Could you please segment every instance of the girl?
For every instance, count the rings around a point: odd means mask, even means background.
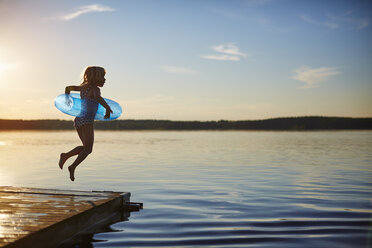
[[[82,85],[78,86],[67,86],[64,93],[68,94],[72,91],[80,91],[80,96],[82,100],[82,114],[74,119],[74,125],[81,140],[83,145],[76,147],[69,152],[60,154],[59,167],[63,170],[63,166],[67,159],[73,156],[78,155],[76,159],[68,168],[71,181],[75,181],[74,173],[76,168],[92,151],[94,140],[94,127],[93,129],[94,117],[100,103],[106,110],[105,118],[109,118],[112,111],[108,104],[106,102],[101,96],[99,87],[103,87],[105,83],[105,76],[106,72],[104,68],[95,66],[90,66],[85,69]]]

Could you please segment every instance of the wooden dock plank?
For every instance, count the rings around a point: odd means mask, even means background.
[[[95,192],[64,190],[36,189],[30,188],[20,188],[5,186],[0,186],[0,247],[26,247],[27,244],[37,245],[36,247],[55,247],[80,232],[84,231],[108,220],[113,218],[122,210],[124,202],[129,202],[130,192]]]

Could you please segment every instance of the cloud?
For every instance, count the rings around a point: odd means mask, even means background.
[[[369,26],[369,20],[367,19],[362,19],[358,21],[358,23],[357,30],[363,29]]]
[[[234,55],[246,57],[247,55],[243,53],[239,52],[239,48],[233,43],[229,43],[231,44],[224,45],[220,45],[212,47],[212,49],[216,51],[216,52],[230,54],[230,55]]]
[[[304,21],[310,24],[318,25],[319,26],[324,26],[333,29],[340,27],[338,26],[340,25],[335,22],[330,20],[326,21],[318,21],[307,15],[300,15],[300,18]]]
[[[264,5],[275,1],[276,0],[246,0],[245,3],[247,4],[260,5]]]
[[[241,58],[237,56],[225,55],[203,55],[202,58],[207,59],[214,60],[227,61],[231,60],[229,61],[239,61],[240,59]]]
[[[331,67],[327,67],[315,68],[313,69],[309,67],[301,67],[293,71],[297,74],[292,77],[291,78],[305,83],[306,85],[302,88],[313,88],[318,87],[318,84],[325,81],[331,76],[340,74],[340,72],[336,69],[338,68]]]
[[[59,17],[58,19],[65,21],[69,21],[78,17],[84,14],[95,12],[111,12],[116,10],[112,8],[102,5],[96,4],[92,4],[94,5],[88,5],[79,7],[79,9],[71,13],[66,14]]]
[[[226,61],[238,61],[243,57],[247,57],[247,54],[240,52],[238,47],[233,43],[229,43],[227,44],[223,44],[211,47],[211,49],[218,53],[217,54],[207,55],[202,55],[201,57],[205,59],[215,60]]]
[[[214,9],[210,9],[211,12],[212,10],[212,12],[223,16],[228,18],[233,19],[243,20],[244,18],[241,16],[230,10],[220,9],[212,8]]]
[[[365,28],[369,26],[370,23],[369,19],[360,17],[353,17],[351,16],[353,12],[354,11],[349,11],[342,15],[336,16],[338,15],[329,15],[324,18],[324,20],[316,20],[313,18],[307,15],[300,15],[300,18],[307,23],[326,27],[331,29],[342,28],[347,28],[356,30],[360,30]]]
[[[176,66],[164,65],[160,67],[165,71],[169,73],[182,74],[195,74],[196,72],[196,71],[190,68],[186,67]]]

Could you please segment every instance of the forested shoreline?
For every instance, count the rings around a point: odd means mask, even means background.
[[[227,120],[211,121],[181,121],[159,120],[126,120],[104,121],[95,121],[95,129],[102,130],[372,130],[372,118],[358,118],[309,116],[306,117],[299,117],[277,118],[258,120],[251,120],[231,121]],[[0,130],[73,130],[73,122],[64,120],[14,120],[0,119]]]

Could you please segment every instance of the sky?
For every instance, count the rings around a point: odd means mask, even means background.
[[[317,115],[321,116],[372,117],[372,1],[344,0],[316,0],[312,1],[286,0],[159,0],[155,1],[139,0],[81,0],[32,0],[0,0],[0,119],[62,119],[69,120],[73,118],[58,111],[54,106],[54,98],[63,92],[66,85],[80,85],[85,66],[96,65],[106,68],[106,84],[101,90],[102,96],[120,102],[124,112],[120,119],[221,120],[249,120],[284,117]]]

